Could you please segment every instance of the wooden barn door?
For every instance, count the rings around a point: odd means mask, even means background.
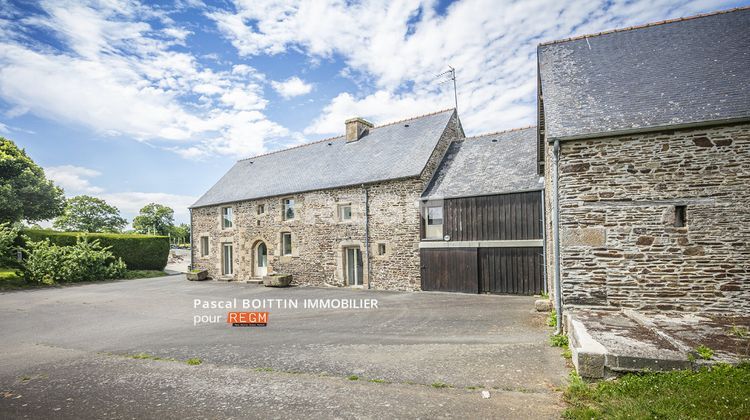
[[[541,247],[527,247],[523,248],[479,248],[479,268],[481,291],[486,293],[530,295],[542,293],[544,286],[544,262]]]
[[[434,248],[421,249],[422,290],[429,291],[441,291],[471,293],[479,293],[478,261],[476,248],[450,248],[446,249]]]

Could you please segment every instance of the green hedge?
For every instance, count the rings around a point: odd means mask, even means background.
[[[131,234],[92,233],[70,232],[61,232],[49,230],[31,229],[26,229],[21,232],[33,241],[41,241],[48,237],[51,242],[61,246],[74,245],[78,236],[85,235],[92,239],[98,239],[102,247],[111,247],[112,254],[116,257],[120,257],[126,264],[128,269],[135,270],[162,270],[166,265],[170,248],[168,236],[158,236]]]

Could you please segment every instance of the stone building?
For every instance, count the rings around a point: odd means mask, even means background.
[[[273,272],[292,274],[297,283],[316,285],[360,286],[385,289],[420,290],[420,212],[419,199],[451,142],[464,136],[460,121],[454,109],[376,127],[359,117],[345,122],[346,135],[239,161],[207,192],[191,208],[192,238],[192,266],[208,270],[213,279],[248,280]]]
[[[553,273],[559,265],[564,306],[590,305],[651,310],[702,311],[720,313],[750,314],[750,30],[750,9],[742,9],[541,44],[538,50],[539,79],[538,92],[539,106],[538,165],[546,180],[547,235],[549,251],[559,244],[559,260],[547,252],[548,273]],[[559,236],[554,230],[554,216],[558,218]]]

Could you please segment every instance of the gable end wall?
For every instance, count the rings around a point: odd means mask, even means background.
[[[563,300],[565,305],[600,305],[655,310],[698,311],[747,314],[750,310],[750,124],[738,125],[562,142],[560,166],[560,215]],[[687,226],[682,228],[674,226],[675,205],[687,205]],[[548,163],[547,168],[548,207],[551,195]],[[551,257],[547,257],[549,272],[553,274]]]

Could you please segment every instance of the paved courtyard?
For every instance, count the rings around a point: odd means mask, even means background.
[[[0,418],[40,417],[77,418],[288,418],[303,417],[372,418],[456,417],[461,418],[556,418],[562,410],[559,388],[564,384],[568,371],[558,349],[550,347],[543,315],[532,312],[533,298],[523,297],[434,293],[410,293],[301,287],[273,289],[252,285],[210,282],[187,282],[182,274],[168,277],[92,284],[0,294],[0,393]],[[299,309],[270,309],[268,327],[239,328],[220,323],[194,325],[194,315],[226,315],[226,309],[194,309],[194,300],[217,301],[236,299],[298,299]],[[378,299],[378,310],[302,309],[303,299]],[[195,367],[184,362],[194,357],[203,361]],[[482,398],[482,391],[490,391],[490,398]]]

